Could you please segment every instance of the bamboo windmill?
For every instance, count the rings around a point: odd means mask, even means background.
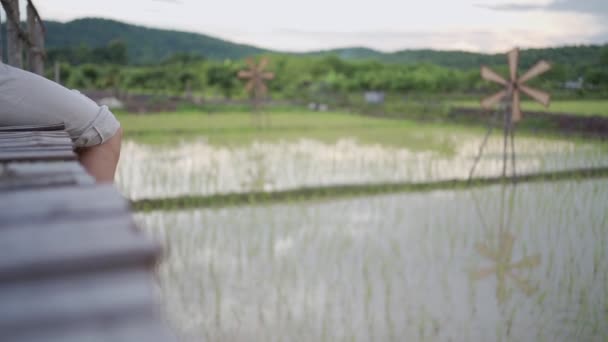
[[[514,134],[515,124],[522,119],[522,114],[520,104],[520,91],[547,107],[550,101],[550,95],[546,92],[529,87],[525,83],[530,80],[549,70],[551,66],[547,61],[541,60],[521,76],[518,76],[519,48],[515,48],[507,53],[509,69],[509,80],[506,79],[486,66],[481,66],[481,77],[486,80],[497,83],[505,87],[504,89],[482,100],[480,105],[485,109],[491,109],[500,103],[495,116],[503,115],[503,132],[504,136],[503,151],[503,167],[502,176],[506,177],[508,153],[507,148],[509,138],[511,143],[512,166],[513,176],[515,180],[515,157]],[[471,180],[476,166],[479,160],[490,135],[493,127],[490,126],[477,155],[469,174],[469,180]]]
[[[265,83],[265,82],[274,78],[274,73],[264,70],[268,64],[268,59],[265,57],[261,58],[260,62],[256,64],[254,59],[250,57],[246,61],[249,69],[239,71],[238,75],[239,79],[248,80],[245,86],[245,90],[246,90],[252,103],[252,107],[254,114],[259,110],[261,102],[263,101],[268,92],[268,88]]]

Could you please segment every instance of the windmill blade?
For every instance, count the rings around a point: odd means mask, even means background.
[[[249,93],[251,93],[253,91],[254,87],[254,82],[255,81],[251,80],[248,82],[247,83],[245,87],[245,90]]]
[[[268,60],[269,61],[267,57],[262,57],[259,64],[258,63],[257,70],[259,71],[263,71],[261,70],[265,69],[268,64]]]
[[[503,90],[491,96],[482,99],[481,104],[482,108],[486,109],[490,109],[492,108],[504,98],[507,94],[507,90]]]
[[[479,254],[484,257],[491,260],[496,261],[498,258],[497,254],[490,250],[487,246],[480,243],[479,243],[477,244],[476,244],[475,248],[478,253]]]
[[[517,122],[521,120],[522,116],[520,100],[520,94],[518,89],[513,90],[512,99],[512,122]]]
[[[537,63],[531,68],[523,75],[519,78],[518,83],[522,84],[535,77],[541,74],[546,72],[551,69],[551,64],[544,60],[542,60]]]
[[[543,91],[539,90],[523,85],[519,85],[519,89],[533,99],[542,104],[546,107],[548,107],[550,102],[550,94],[547,93]]]
[[[253,57],[248,57],[246,60],[247,65],[249,66],[251,70],[255,70],[256,69],[255,60],[254,61]]]
[[[270,80],[274,79],[274,73],[270,72],[264,72],[261,74],[261,78],[265,79],[266,80]]]
[[[508,83],[503,77],[498,74],[488,67],[486,66],[482,66],[481,69],[481,77],[486,80],[498,83],[506,86]]]
[[[515,82],[517,78],[517,71],[519,59],[519,50],[518,48],[514,48],[514,49],[508,52],[508,54],[507,52],[510,75],[510,81]]]
[[[471,272],[470,275],[473,280],[480,280],[489,276],[495,273],[496,273],[496,268],[492,267],[488,267],[490,268],[486,268],[474,271]]]
[[[250,71],[248,70],[238,71],[238,77],[242,79],[247,79],[252,77],[253,75],[254,74]]]

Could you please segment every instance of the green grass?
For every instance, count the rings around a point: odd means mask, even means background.
[[[608,168],[589,168],[561,171],[523,174],[517,175],[515,179],[498,177],[476,178],[471,181],[454,179],[450,180],[412,183],[408,182],[394,183],[361,184],[308,187],[272,192],[259,192],[235,193],[193,196],[189,195],[170,198],[146,199],[131,202],[132,208],[137,211],[168,210],[179,210],[192,208],[223,207],[294,202],[381,195],[392,193],[417,192],[425,192],[439,190],[459,190],[508,183],[515,181],[518,183],[572,181],[594,178],[604,178],[608,176]]]
[[[269,123],[261,128],[250,112],[227,112],[211,114],[197,111],[184,111],[141,115],[122,113],[117,114],[125,133],[125,138],[152,145],[170,145],[204,138],[210,144],[218,146],[244,146],[256,141],[266,142],[289,141],[296,141],[303,138],[332,143],[345,138],[352,138],[364,144],[378,144],[389,147],[406,147],[412,151],[430,151],[446,155],[454,153],[455,139],[466,138],[472,134],[481,136],[485,133],[487,122],[457,123],[459,122],[379,118],[343,112],[314,112],[303,110],[291,110],[283,112],[274,111],[265,114]],[[551,129],[550,124],[544,123],[524,122],[530,125],[518,128],[518,136],[529,136],[551,139],[563,139],[560,133]],[[568,137],[570,141],[589,141],[582,137]]]
[[[318,140],[331,143],[343,138],[354,138],[363,143],[397,147],[407,146],[409,149],[426,151],[431,150],[442,153],[452,153],[452,137],[459,134],[470,134],[472,129],[482,132],[482,128],[470,128],[459,125],[436,124],[411,121],[374,118],[344,113],[326,112],[322,113],[303,111],[267,114],[271,124],[258,128],[249,113],[233,113],[209,114],[191,111],[187,112],[149,114],[145,115],[119,114],[118,117],[122,124],[126,138],[149,144],[171,144],[186,140],[204,137],[210,144],[231,146],[248,144],[254,141],[277,141],[282,140],[291,141],[303,138]]]
[[[549,112],[554,113],[560,113],[575,114],[587,116],[593,115],[608,116],[608,100],[573,100],[569,101],[555,101],[547,108],[538,103],[530,101],[522,101],[522,110]],[[479,107],[479,101],[471,100],[465,101],[455,101],[451,102],[451,106],[464,107]]]

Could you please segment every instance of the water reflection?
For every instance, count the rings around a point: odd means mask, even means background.
[[[514,261],[513,250],[515,238],[509,230],[510,219],[513,214],[513,199],[516,189],[516,185],[503,185],[501,186],[500,201],[500,221],[492,225],[498,229],[493,230],[487,226],[481,210],[479,210],[479,204],[474,194],[472,194],[477,210],[480,219],[488,236],[487,241],[483,242],[479,242],[475,244],[475,249],[479,255],[491,262],[492,266],[481,268],[472,272],[471,275],[474,280],[478,281],[491,276],[495,276],[497,284],[496,295],[499,304],[503,304],[508,299],[507,282],[508,278],[522,291],[527,295],[530,296],[538,290],[536,285],[534,285],[519,272],[522,270],[531,270],[538,267],[541,262],[541,256],[538,254],[531,256],[524,256],[519,261]],[[509,204],[509,208],[505,208],[505,199],[507,192],[511,193]],[[505,212],[508,213],[505,219]]]
[[[474,280],[479,280],[495,274],[497,281],[497,290],[496,295],[499,303],[503,304],[507,298],[506,280],[509,278],[526,294],[530,296],[538,290],[532,283],[517,273],[517,270],[524,269],[533,269],[540,265],[540,255],[523,257],[520,261],[515,262],[512,260],[513,246],[515,238],[508,232],[498,233],[498,248],[494,250],[486,244],[480,243],[476,244],[476,251],[482,256],[492,261],[493,266],[480,269],[473,274]]]
[[[139,214],[137,219],[169,247],[166,260],[159,268],[162,293],[168,316],[185,340],[222,341],[603,341],[608,337],[608,268],[607,257],[608,245],[608,180],[590,180],[518,185],[516,191],[498,186],[473,190],[474,201],[470,191],[440,191],[428,193],[393,195],[335,201]]]

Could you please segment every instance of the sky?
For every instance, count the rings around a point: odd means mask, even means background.
[[[63,22],[84,17],[102,17],[152,27],[201,33],[228,40],[281,51],[307,51],[342,47],[363,46],[387,52],[408,49],[426,48],[483,52],[501,52],[514,46],[527,47],[541,47],[608,42],[608,0],[337,0],[221,0],[217,1],[187,0],[33,0],[42,17]]]

